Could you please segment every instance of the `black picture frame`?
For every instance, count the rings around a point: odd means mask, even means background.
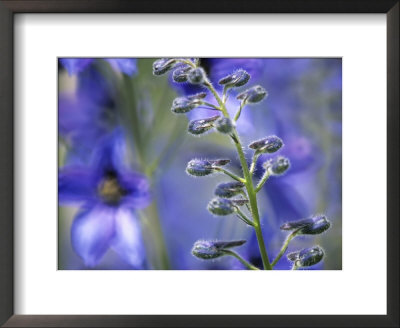
[[[0,0],[0,323],[5,327],[159,327],[213,327],[342,327],[399,327],[399,148],[399,1],[393,0],[258,0],[207,0],[195,1],[173,0],[94,0],[90,1],[68,0]],[[124,315],[14,315],[13,225],[14,217],[14,123],[13,96],[13,43],[14,15],[19,13],[385,13],[387,18],[387,315],[369,315],[365,316],[351,315],[325,315],[283,316],[279,315],[257,316],[190,316],[162,315],[158,316]]]

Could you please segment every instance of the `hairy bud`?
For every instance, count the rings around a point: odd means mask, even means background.
[[[275,175],[281,175],[285,173],[288,170],[290,166],[290,162],[288,158],[280,156],[277,157],[269,160],[263,164],[263,166],[270,174]]]
[[[158,76],[166,73],[172,69],[176,64],[177,63],[176,59],[170,58],[163,58],[156,60],[153,64],[153,74]]]
[[[242,182],[232,181],[234,182],[223,183],[219,184],[216,188],[214,192],[216,196],[223,198],[231,198],[239,194],[243,189],[244,185]]]
[[[234,126],[232,120],[226,117],[222,117],[216,121],[215,126],[218,131],[222,133],[227,134],[231,132]]]
[[[250,77],[249,73],[242,69],[239,69],[233,73],[221,79],[217,82],[221,85],[223,85],[227,88],[239,87],[244,85],[249,81]]]
[[[275,136],[268,136],[268,137],[252,142],[249,146],[249,148],[254,149],[258,154],[265,153],[273,153],[279,150],[283,145],[283,143],[281,139]]]
[[[227,199],[221,198],[213,198],[209,203],[207,209],[212,213],[219,216],[223,216],[231,214],[235,212],[236,208],[233,202]]]
[[[189,161],[186,168],[186,172],[189,174],[193,176],[197,176],[199,177],[208,175],[215,172],[218,167],[221,166],[228,164],[230,160],[221,159],[217,160],[208,160],[194,159],[190,161]]]
[[[194,69],[189,72],[188,77],[189,82],[193,84],[201,84],[205,81],[206,75],[206,74],[203,68],[199,67],[199,68]]]
[[[280,228],[282,230],[299,230],[297,234],[309,234],[313,235],[322,233],[330,228],[330,223],[326,216],[322,215],[317,215],[311,218],[294,221],[287,222],[283,224]]]
[[[287,258],[294,263],[296,267],[308,267],[314,265],[318,263],[322,260],[324,256],[324,252],[322,248],[319,246],[312,246],[314,247],[307,248],[300,251],[295,252],[287,254]]]
[[[186,113],[199,106],[203,103],[202,99],[206,97],[206,93],[200,93],[191,96],[185,97],[179,97],[174,99],[171,109],[173,113],[181,114]]]
[[[190,122],[188,128],[188,132],[194,135],[199,135],[204,133],[208,131],[212,128],[213,128],[214,124],[213,124],[220,116],[217,115],[212,117],[202,119],[194,120]]]
[[[246,241],[245,240],[227,241],[218,241],[200,240],[196,241],[192,249],[192,254],[197,257],[201,259],[209,260],[210,259],[214,259],[225,255],[224,250],[226,249],[243,245]]]
[[[192,68],[188,65],[184,65],[180,67],[179,67],[173,71],[172,77],[174,81],[179,83],[186,82],[188,79],[188,74],[191,69]]]
[[[247,104],[248,103],[257,103],[263,100],[268,94],[266,90],[261,86],[258,85],[246,90],[238,95],[237,99]]]
[[[219,216],[225,216],[233,213],[237,211],[237,206],[242,206],[248,202],[247,200],[241,199],[235,200],[231,200],[223,198],[213,198],[209,203],[207,207],[208,210],[212,213]]]

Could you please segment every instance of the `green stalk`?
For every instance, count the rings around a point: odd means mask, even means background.
[[[283,245],[279,253],[275,259],[274,259],[272,263],[271,262],[272,267],[274,267],[283,255],[287,249],[290,242],[294,237],[296,237],[297,234],[299,230],[300,229],[296,230],[288,236]]]
[[[256,267],[241,257],[240,255],[233,251],[226,249],[222,251],[228,255],[235,257],[237,259],[245,266],[249,269],[252,270],[258,270],[260,269]]]
[[[245,184],[247,192],[249,199],[251,211],[253,217],[254,227],[262,260],[264,269],[267,270],[273,270],[269,260],[264,241],[262,233],[259,214],[257,202],[256,193],[253,184],[252,177],[249,170],[245,157],[243,150],[236,128],[233,128],[232,137],[234,141],[239,157],[243,172],[245,180]],[[216,91],[210,82],[206,80],[205,84],[212,93],[217,101],[221,109],[224,116],[230,119],[230,117],[224,104]]]

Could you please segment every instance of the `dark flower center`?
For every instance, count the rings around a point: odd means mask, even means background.
[[[98,192],[100,196],[106,204],[107,203],[113,205],[115,205],[119,203],[121,199],[126,193],[126,192],[121,186],[118,181],[117,177],[113,175],[106,175],[106,177],[99,183],[98,188]]]

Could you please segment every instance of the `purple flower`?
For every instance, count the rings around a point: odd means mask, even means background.
[[[119,111],[116,105],[116,92],[115,87],[108,82],[94,67],[90,67],[79,75],[77,81],[77,88],[74,93],[63,92],[59,94],[58,107],[59,120],[58,120],[60,136],[67,145],[69,150],[67,158],[67,163],[86,163],[88,158],[99,139],[108,134],[115,129],[119,121]]]
[[[83,71],[95,61],[95,58],[60,58],[60,62],[67,71],[70,76],[75,75]],[[109,62],[109,63],[115,71],[123,73],[132,76],[137,72],[137,67],[136,65],[137,59],[133,58],[104,58],[105,61]]]
[[[86,266],[95,267],[109,248],[113,249],[121,258],[134,267],[139,268],[144,264],[144,248],[141,236],[140,224],[132,211],[147,206],[150,201],[149,185],[144,177],[127,169],[123,164],[123,135],[119,129],[101,139],[94,151],[89,165],[85,166],[71,165],[63,167],[60,171],[58,184],[59,196],[59,204],[80,204],[80,210],[73,222],[71,230],[71,240],[74,251],[83,259]]]

